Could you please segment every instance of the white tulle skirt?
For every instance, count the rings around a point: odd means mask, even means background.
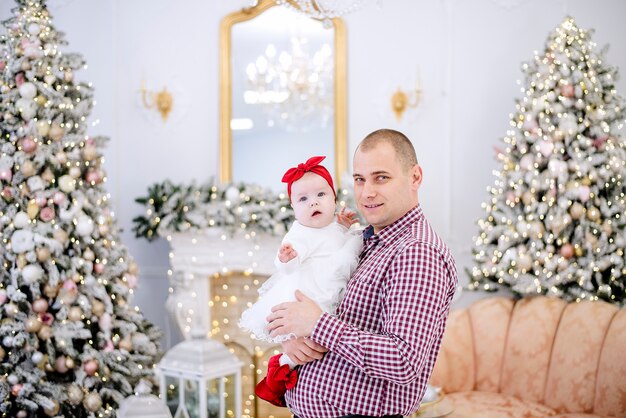
[[[312,257],[310,262],[305,261],[290,273],[279,271],[272,275],[259,290],[260,299],[243,313],[239,322],[241,328],[253,334],[257,339],[275,343],[279,343],[295,337],[294,335],[280,335],[272,338],[267,331],[267,318],[270,314],[273,307],[281,303],[295,301],[295,291],[299,290],[318,303],[323,311],[334,313],[341,300],[346,284],[358,262],[358,257],[362,243],[361,234],[352,234],[338,251],[329,257]]]

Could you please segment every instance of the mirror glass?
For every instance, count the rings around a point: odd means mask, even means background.
[[[345,170],[347,159],[345,153],[345,106],[337,101],[345,90],[345,81],[338,76],[337,22],[330,28],[325,28],[322,23],[285,7],[277,6],[270,0],[270,4],[262,2],[254,8],[230,15],[223,21],[224,36],[230,38],[228,61],[228,67],[223,65],[221,83],[228,100],[222,100],[221,180],[251,182],[282,192],[286,188],[280,180],[287,169],[315,155],[326,155],[325,165],[335,176],[335,181]],[[340,67],[346,67],[342,57]],[[343,46],[340,54],[346,53]]]

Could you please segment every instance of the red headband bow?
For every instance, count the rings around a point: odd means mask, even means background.
[[[303,177],[306,172],[312,172],[320,176],[326,180],[336,197],[332,177],[327,169],[323,166],[318,164],[326,158],[325,156],[316,156],[309,159],[305,163],[301,163],[296,167],[291,168],[283,175],[282,182],[289,184],[288,185],[288,194],[291,199],[291,188],[293,183]]]

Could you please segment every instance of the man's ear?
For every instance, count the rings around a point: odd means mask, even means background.
[[[422,182],[423,176],[421,166],[417,163],[411,170],[411,181],[416,190],[419,188]]]

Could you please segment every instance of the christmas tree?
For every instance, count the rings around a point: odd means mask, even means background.
[[[537,53],[532,61],[524,64],[525,81],[524,96],[516,102],[516,110],[511,117],[511,127],[504,139],[504,148],[497,153],[503,167],[496,174],[495,186],[489,188],[490,200],[482,205],[487,213],[478,223],[480,231],[474,246],[475,264],[471,273],[469,289],[493,290],[509,287],[516,295],[549,294],[569,300],[600,299],[622,304],[626,295],[625,239],[626,211],[624,195],[626,188],[626,154],[624,138],[619,134],[625,118],[624,99],[616,93],[617,70],[604,63],[605,50],[598,51],[591,38],[591,32],[580,29],[570,17],[550,34],[542,53]]]
[[[74,73],[85,65],[80,55],[62,52],[63,37],[52,25],[44,0],[18,0],[13,17],[3,23],[7,32],[0,38],[0,190],[0,265],[0,415],[4,417],[37,417],[41,416],[92,417],[114,416],[117,406],[143,377],[151,379],[160,334],[129,301],[137,282],[137,267],[119,241],[119,231],[109,206],[109,197],[103,186],[105,179],[100,150],[107,138],[86,136],[87,118],[93,106],[93,92],[90,85],[74,81]]]

